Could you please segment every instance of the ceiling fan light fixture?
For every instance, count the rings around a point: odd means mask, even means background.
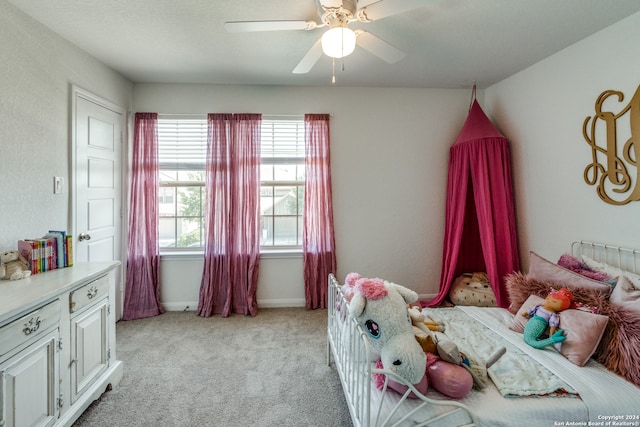
[[[356,43],[356,35],[354,31],[347,27],[338,26],[330,29],[325,32],[322,37],[322,51],[328,56],[334,58],[340,58],[348,56],[354,51]]]

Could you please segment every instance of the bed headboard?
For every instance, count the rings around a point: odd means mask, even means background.
[[[572,243],[571,249],[572,255],[579,259],[584,255],[591,258],[596,261],[605,263],[633,273],[640,274],[640,250],[621,247],[610,244],[585,241],[576,241]]]

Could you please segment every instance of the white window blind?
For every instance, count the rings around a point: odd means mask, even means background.
[[[169,170],[204,170],[205,166],[207,130],[207,122],[206,118],[198,119],[174,118],[158,118],[159,164],[160,169]]]
[[[285,163],[296,163],[303,162],[305,157],[304,136],[304,124],[303,120],[287,119],[289,120],[263,118],[261,130],[261,154],[262,162],[266,164]]]

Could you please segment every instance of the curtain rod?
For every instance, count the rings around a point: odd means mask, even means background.
[[[210,113],[158,113],[158,116],[198,116],[203,115],[201,116],[206,116]],[[263,114],[263,116],[268,117],[304,117],[304,114]],[[329,114],[332,118],[334,115],[333,113],[329,113]]]

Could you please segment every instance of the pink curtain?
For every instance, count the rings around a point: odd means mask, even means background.
[[[520,269],[516,233],[516,226],[511,173],[509,145],[505,137],[496,130],[484,113],[475,99],[468,117],[456,141],[450,149],[447,194],[446,218],[440,291],[435,299],[425,305],[436,306],[444,301],[455,278],[465,272],[486,271],[499,306],[508,307],[509,301],[504,282],[505,275]]]
[[[260,251],[259,234],[260,212],[259,200],[260,184],[260,144],[261,114],[209,114],[206,169],[206,228],[204,264],[197,315],[205,317],[217,314],[227,317],[232,313],[257,315],[256,294]]]
[[[305,119],[305,177],[303,244],[305,295],[307,309],[326,308],[328,287],[328,273],[336,273],[336,260],[332,205],[332,198],[330,164],[330,140],[329,115],[323,114],[306,114]]]
[[[157,113],[136,113],[135,117],[133,151],[131,173],[128,232],[128,245],[126,267],[126,280],[123,319],[128,320],[155,316],[165,312],[160,302],[159,287],[159,254],[158,231],[158,160]]]

